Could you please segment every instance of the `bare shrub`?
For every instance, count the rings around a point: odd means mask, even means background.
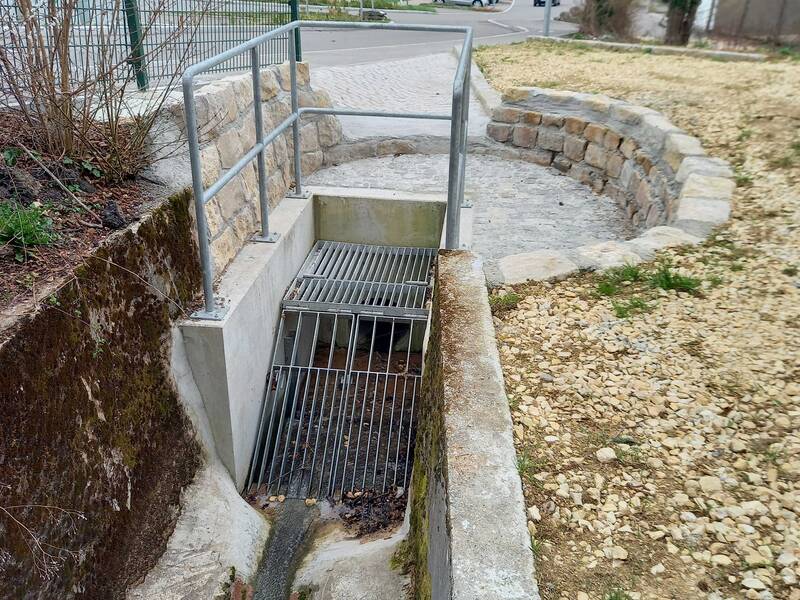
[[[192,11],[174,11],[174,0],[152,0],[139,23],[140,41],[133,45],[130,36],[131,3],[121,0],[49,0],[35,3],[31,0],[20,0],[0,5],[0,109],[17,113],[23,128],[19,135],[44,154],[91,161],[111,180],[131,177],[146,165],[157,150],[148,145],[149,137],[165,100],[176,86],[189,58],[196,29],[208,7],[202,3],[195,4]],[[155,88],[147,92],[137,92],[137,80],[147,71],[159,76]]]
[[[635,0],[585,0],[580,10],[578,22],[582,33],[595,37],[612,36],[618,39],[626,40],[632,38],[631,34],[635,7]]]

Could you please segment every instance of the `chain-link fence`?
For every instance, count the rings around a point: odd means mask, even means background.
[[[29,39],[32,34],[44,36],[44,46],[50,48],[57,44],[69,50],[62,53],[61,66],[71,80],[85,81],[87,76],[114,71],[134,78],[140,90],[173,77],[187,66],[228,49],[292,20],[297,11],[297,1],[259,0],[0,0],[0,58],[7,67],[30,62],[21,58],[33,48],[42,47]],[[288,58],[288,41],[286,35],[267,41],[259,54],[264,65],[282,62]],[[232,71],[250,68],[240,56],[217,67],[216,71]],[[34,19],[39,21],[37,27],[30,26]]]

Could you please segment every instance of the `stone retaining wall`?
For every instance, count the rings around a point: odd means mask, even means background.
[[[735,184],[732,171],[726,162],[706,156],[699,140],[685,133],[656,111],[600,95],[536,88],[514,88],[505,94],[501,105],[494,110],[486,132],[491,139],[517,148],[519,158],[553,168],[611,197],[625,209],[627,216],[640,232],[640,236],[627,242],[609,242],[564,253],[551,253],[550,259],[560,264],[559,275],[581,267],[600,268],[650,258],[656,249],[677,243],[696,242],[728,219]],[[511,256],[505,262],[510,276],[520,261]],[[510,283],[524,275],[518,272],[505,280]]]
[[[197,118],[199,123],[204,184],[207,188],[239,160],[255,143],[252,80],[250,74],[236,74],[201,84],[196,93]],[[219,274],[260,226],[256,164],[254,160],[205,206],[215,273]],[[341,127],[337,117],[326,115],[303,115],[301,131],[301,166],[304,177],[322,167],[325,150],[336,145],[341,140]],[[264,132],[268,133],[291,114],[289,65],[283,64],[261,70],[261,91],[263,103]],[[266,152],[267,186],[271,208],[279,202],[294,184],[292,131],[290,127],[270,145]],[[298,63],[299,106],[304,107],[331,107],[331,100],[326,92],[312,90],[308,64]],[[171,107],[170,114],[174,124],[182,133],[185,129],[183,104],[179,102]]]

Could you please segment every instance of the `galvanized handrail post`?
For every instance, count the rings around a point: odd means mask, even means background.
[[[471,61],[468,61],[466,68],[462,96],[461,127],[462,128],[461,139],[459,174],[459,214],[461,208],[468,205],[464,199],[465,187],[465,174],[467,155],[466,149],[468,142],[468,117],[470,98],[470,89]],[[468,49],[465,42],[465,52],[471,52],[471,45]]]
[[[261,235],[253,238],[257,241],[272,243],[278,240],[277,234],[270,234],[269,227],[269,200],[267,186],[267,174],[264,154],[267,150],[267,146],[264,142],[262,96],[261,91],[259,46],[254,46],[251,50],[251,71],[252,77],[256,144],[262,144],[262,148],[258,153],[256,161],[257,167],[258,188],[261,222]]]
[[[459,244],[460,226],[460,207],[461,201],[459,187],[460,159],[463,129],[461,116],[462,106],[463,88],[458,88],[453,92],[452,102],[450,144],[448,176],[448,188],[446,218],[445,249],[457,249]]]
[[[300,120],[298,111],[297,68],[297,62],[294,52],[289,52],[291,106],[292,114],[297,117],[294,122],[292,127],[294,156],[295,197],[303,197],[301,177],[302,177],[301,161],[300,132]],[[293,29],[289,31],[289,40],[290,48],[294,47],[294,43],[297,29]]]
[[[204,311],[195,314],[200,318],[214,318],[216,308],[214,300],[213,283],[213,265],[211,260],[204,200],[204,193],[202,177],[202,168],[199,149],[196,110],[193,92],[193,77],[187,74],[183,77],[182,82],[187,130],[187,140],[190,152],[190,159],[196,219],[199,254],[202,270],[202,282],[204,297]]]

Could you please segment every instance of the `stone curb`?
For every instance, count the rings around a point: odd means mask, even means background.
[[[487,132],[489,138],[518,150],[520,158],[551,167],[588,185],[597,193],[604,192],[624,208],[633,225],[644,230],[638,237],[624,242],[609,241],[564,251],[543,251],[510,255],[499,260],[497,272],[491,273],[492,284],[513,284],[531,280],[560,279],[580,269],[600,270],[650,260],[659,249],[677,245],[698,243],[729,218],[731,201],[736,187],[731,167],[724,161],[706,156],[699,140],[676,127],[657,111],[605,96],[559,90],[520,87],[508,90],[503,96],[503,103],[493,111]]]
[[[419,597],[465,600],[539,600],[521,481],[515,461],[512,424],[481,261],[476,255],[465,251],[441,251],[439,255],[430,344],[426,361],[426,391],[420,406],[420,420],[412,486],[417,497],[412,498],[411,539],[417,559]]]
[[[470,75],[471,91],[482,106],[487,114],[491,114],[494,109],[501,104],[501,95],[489,84],[473,60]],[[453,56],[458,58],[460,53],[461,45],[455,45],[450,49]]]
[[[641,44],[635,44],[597,40],[584,40],[568,38],[537,36],[529,36],[527,40],[540,41],[549,41],[577,45],[587,45],[599,48],[622,52],[647,53],[658,55],[668,55],[687,56],[727,61],[756,62],[761,62],[767,59],[766,55],[758,53],[747,53],[668,46]]]

